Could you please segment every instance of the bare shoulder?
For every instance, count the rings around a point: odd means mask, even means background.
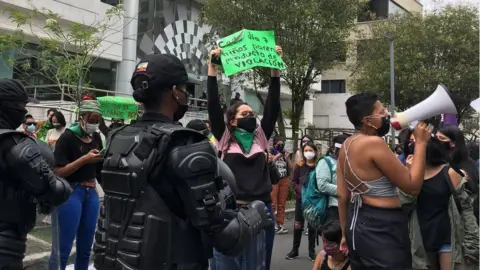
[[[454,169],[450,168],[449,167],[448,173],[453,186],[456,189],[460,185],[462,180],[462,176],[457,172]]]

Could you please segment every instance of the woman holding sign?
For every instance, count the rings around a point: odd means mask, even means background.
[[[227,120],[226,124],[218,96],[218,87],[216,73],[214,64],[210,63],[208,69],[208,79],[207,83],[208,93],[208,110],[212,134],[219,140],[217,147],[223,161],[230,167],[236,178],[238,191],[236,197],[239,206],[245,205],[254,200],[264,201],[272,214],[270,191],[273,189],[270,181],[266,152],[268,148],[268,141],[273,132],[280,108],[280,71],[272,68],[269,88],[262,119],[258,126],[256,117],[251,107],[244,103],[236,103],[227,110],[226,115]],[[211,270],[259,270],[270,269],[270,263],[275,231],[273,225],[271,229],[252,239],[250,247],[245,250],[244,254],[236,257],[228,257],[215,251],[211,266]],[[211,51],[212,56],[218,58],[221,54],[221,48]],[[276,46],[275,51],[283,58],[283,52],[281,47]]]

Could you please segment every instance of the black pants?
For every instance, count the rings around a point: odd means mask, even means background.
[[[293,238],[293,248],[291,249],[298,251],[299,247],[300,247],[303,230],[305,221],[303,216],[302,203],[301,199],[297,199],[296,201],[295,212],[295,220]],[[309,251],[314,251],[315,247],[315,242],[317,234],[317,230],[313,228],[310,226],[308,226],[308,245]],[[299,225],[301,226],[296,226]]]
[[[353,270],[367,269],[372,270],[386,269],[391,270],[405,270],[412,269],[412,257],[410,247],[410,242],[408,228],[408,220],[407,216],[400,208],[390,209],[373,207],[365,204],[358,210],[358,214],[355,226],[353,230],[349,230],[354,216],[354,205],[350,204],[348,216],[348,221],[346,225],[346,237],[351,265]]]

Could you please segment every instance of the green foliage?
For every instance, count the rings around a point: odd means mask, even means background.
[[[468,103],[478,97],[479,89],[479,74],[478,70],[479,48],[479,36],[478,9],[472,7],[458,6],[449,6],[439,12],[425,15],[417,14],[409,14],[402,16],[396,16],[390,19],[376,22],[370,25],[371,39],[366,46],[362,46],[361,54],[363,61],[357,61],[354,87],[356,92],[369,91],[377,93],[383,102],[390,103],[389,39],[383,37],[385,33],[394,37],[395,57],[395,101],[397,110],[402,111],[424,99],[434,91],[439,83],[443,83],[450,90],[460,98],[457,102],[460,108],[459,119],[470,114]]]
[[[15,23],[19,29],[27,29],[23,31],[19,30],[15,35],[0,35],[0,52],[15,48],[17,55],[13,62],[19,59],[34,59],[35,68],[31,67],[31,62],[18,66],[16,72],[26,77],[30,76],[34,73],[57,85],[76,85],[75,89],[69,89],[66,94],[73,100],[80,100],[81,87],[89,84],[88,77],[90,67],[107,48],[101,48],[102,42],[119,30],[119,24],[123,15],[123,10],[121,5],[109,9],[106,13],[104,18],[86,25],[78,22],[68,22],[58,14],[48,9],[38,9],[30,1],[31,11],[22,11],[12,8],[5,11],[9,13],[11,21]],[[43,26],[38,26],[38,21],[44,21]],[[32,44],[26,41],[33,39]]]
[[[202,10],[202,22],[213,26],[219,36],[225,36],[242,29],[261,30],[275,30],[276,44],[281,45],[285,53],[284,60],[288,70],[282,73],[282,77],[292,91],[292,130],[298,130],[304,102],[309,96],[310,86],[315,83],[321,73],[335,65],[335,54],[331,51],[337,51],[339,46],[348,36],[355,23],[355,18],[362,1],[354,0],[266,0],[262,1],[252,0],[205,0],[205,4]],[[268,78],[268,73],[257,71],[262,79]],[[296,134],[294,139],[296,143]]]

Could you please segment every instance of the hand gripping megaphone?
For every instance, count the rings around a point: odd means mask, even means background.
[[[439,84],[435,92],[429,96],[429,97],[413,107],[403,112],[396,114],[391,120],[391,125],[397,130],[401,130],[408,127],[409,123],[419,120],[424,120],[429,118],[435,116],[442,114],[457,114],[457,110],[451,96],[451,94],[447,88],[443,84]]]

